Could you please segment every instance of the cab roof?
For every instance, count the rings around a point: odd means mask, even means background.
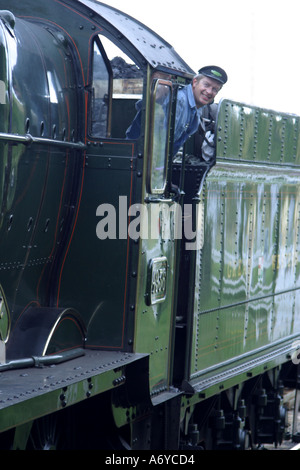
[[[52,22],[58,24],[62,28],[68,30],[73,36],[76,29],[77,19],[84,22],[85,20],[111,33],[118,40],[126,39],[127,44],[134,48],[143,59],[153,68],[177,73],[182,76],[192,77],[196,74],[177,53],[172,46],[152,30],[137,20],[123,12],[102,2],[95,0],[8,0],[0,0],[0,10],[10,10],[15,16],[32,21],[45,19],[45,23]],[[1,17],[8,12],[2,11],[0,14]]]
[[[148,63],[153,67],[165,67],[189,74],[194,75],[194,71],[190,68],[176,52],[172,46],[152,30],[134,18],[114,8],[96,0],[81,0],[77,3],[83,4],[95,12],[116,28],[122,35],[126,37],[129,41],[143,56]],[[71,0],[66,0],[67,4]]]

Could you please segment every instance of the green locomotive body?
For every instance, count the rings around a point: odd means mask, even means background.
[[[190,368],[190,380],[207,373],[208,369],[214,370],[226,367],[234,360],[236,367],[242,363],[245,371],[250,364],[276,358],[278,352],[283,356],[290,353],[291,344],[297,340],[299,330],[298,289],[299,176],[298,117],[291,115],[282,115],[266,110],[258,110],[246,105],[225,101],[221,104],[218,122],[217,162],[205,179],[205,183],[199,197],[204,210],[203,247],[197,253],[195,279],[193,331]]]
[[[129,16],[95,0],[11,1],[7,12],[6,2],[0,0],[0,113],[0,294],[1,300],[0,427],[0,446],[4,448],[200,449],[247,448],[250,435],[254,444],[282,441],[285,415],[280,396],[284,384],[297,388],[297,346],[300,339],[299,282],[299,118],[226,100],[220,102],[216,124],[216,158],[209,162],[200,158],[196,165],[174,162],[172,156],[177,89],[190,83],[195,73],[162,38]],[[141,117],[140,137],[131,140],[125,135],[139,109]],[[182,153],[196,154],[192,137]],[[160,95],[168,96],[168,108],[161,110]]]

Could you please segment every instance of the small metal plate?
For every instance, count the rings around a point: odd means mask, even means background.
[[[168,262],[166,257],[158,257],[160,258],[155,258],[150,261],[148,269],[148,291],[146,296],[148,305],[152,305],[163,302],[166,298],[167,292],[167,272]]]

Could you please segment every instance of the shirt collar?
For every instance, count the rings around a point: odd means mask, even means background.
[[[187,87],[187,95],[189,103],[189,104],[191,107],[192,108],[196,108],[196,105],[192,88],[192,84],[189,84]]]
[[[203,107],[201,107],[197,109],[196,105],[192,88],[192,84],[190,84],[186,87],[187,89],[187,95],[190,107],[193,108],[194,108],[200,118],[202,116],[203,108]],[[205,107],[206,106],[208,105],[203,106]]]

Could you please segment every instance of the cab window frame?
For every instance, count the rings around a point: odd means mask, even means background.
[[[88,119],[88,138],[92,141],[97,141],[105,139],[120,141],[136,140],[136,138],[131,139],[126,136],[126,131],[130,126],[135,118],[136,112],[135,104],[139,101],[143,101],[146,88],[145,87],[147,80],[146,68],[141,58],[137,56],[136,51],[129,49],[124,43],[120,43],[106,31],[102,31],[94,36],[91,41],[90,63],[91,63],[89,75],[89,84],[88,88],[89,92]],[[107,119],[107,130],[106,135],[102,135],[98,132],[94,132],[93,128],[96,124],[98,120],[98,116],[94,112],[93,104],[94,74],[95,67],[94,60],[94,52],[96,43],[109,76],[108,98],[107,101],[108,108]],[[116,102],[124,96],[127,100],[128,96],[133,104],[135,100],[134,106],[131,104],[128,122],[123,122],[121,129],[115,126],[118,109],[116,112]],[[117,80],[122,81],[123,78],[129,80],[136,79],[140,81],[137,86],[141,90],[127,91],[127,84],[123,85],[125,91],[116,91],[121,84],[116,84]],[[125,64],[125,73],[124,77],[119,77],[117,72],[114,69],[115,65],[113,62],[115,58],[120,58],[124,60]],[[140,73],[136,76],[126,76],[126,67],[136,66]]]
[[[151,86],[150,107],[150,123],[149,130],[148,153],[149,160],[147,184],[149,193],[153,195],[162,195],[165,193],[167,186],[167,175],[169,151],[170,129],[172,106],[173,82],[165,78],[154,78]],[[165,145],[164,146],[164,151],[163,162],[158,160],[163,154],[154,154],[155,150],[155,143],[156,129],[161,130],[163,126],[158,126],[156,121],[157,113],[159,109],[157,106],[159,104],[162,109],[163,107],[158,101],[158,90],[159,86],[165,87],[165,89],[169,88],[169,93],[167,115],[159,114],[163,119],[166,126],[166,132],[164,136]],[[155,187],[155,176],[159,177],[161,181],[160,187]],[[156,173],[159,167],[155,167],[155,165],[163,163],[163,168],[159,175]]]
[[[112,110],[113,79],[113,72],[110,61],[98,35],[93,38],[91,50],[91,73],[90,90],[89,119],[88,132],[89,136],[93,139],[103,139],[110,138],[111,134]],[[94,117],[95,116],[94,105],[94,92],[95,70],[95,55],[94,57],[95,45],[99,51],[107,72],[108,77],[107,100],[107,116],[106,135],[101,135],[93,131],[93,125],[96,121]]]

